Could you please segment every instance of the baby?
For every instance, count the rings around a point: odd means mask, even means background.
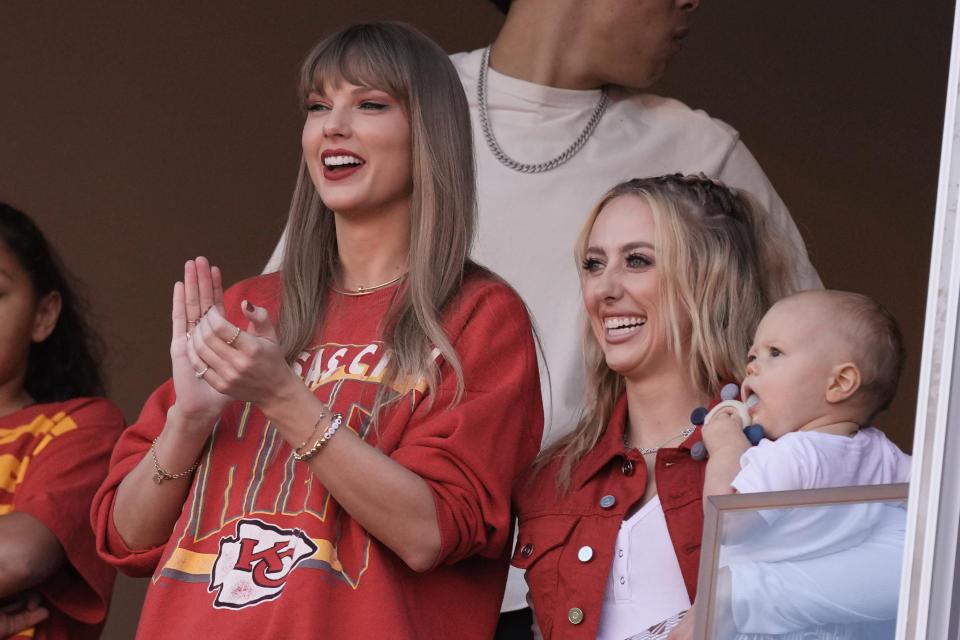
[[[708,415],[702,434],[709,453],[703,499],[710,495],[895,483],[909,480],[910,459],[879,430],[868,426],[894,397],[904,361],[901,335],[895,319],[873,300],[855,293],[818,290],[794,294],[775,303],[760,322],[749,354],[741,394],[744,404],[735,400],[721,403]],[[880,504],[861,504],[853,506],[770,510],[745,513],[740,522],[730,521],[720,558],[721,574],[730,602],[733,626],[741,633],[786,633],[798,631],[767,620],[763,580],[786,578],[791,569],[787,562],[826,556],[861,544],[875,529],[903,516],[901,510]],[[745,425],[761,424],[765,438],[754,448],[744,433]],[[820,625],[814,637],[843,637],[837,625]]]
[[[761,320],[747,358],[746,375],[740,390],[751,422],[762,425],[765,439],[753,448],[743,433],[744,421],[736,407],[717,408],[703,428],[703,438],[710,453],[703,495],[849,486],[903,482],[909,478],[910,459],[878,430],[867,426],[893,399],[902,369],[903,357],[902,337],[893,316],[874,301],[859,294],[818,289],[793,295],[778,301]]]

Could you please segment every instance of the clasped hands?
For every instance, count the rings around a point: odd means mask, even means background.
[[[241,312],[248,322],[244,329],[228,321],[225,316],[221,271],[202,256],[185,264],[183,281],[175,284],[173,293],[171,357],[179,410],[188,417],[213,420],[234,400],[252,401],[258,404],[268,401],[284,383],[294,374],[281,353],[275,329],[266,310],[245,300],[241,302]]]

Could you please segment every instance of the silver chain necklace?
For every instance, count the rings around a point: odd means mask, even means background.
[[[657,451],[668,443],[678,438],[686,439],[693,433],[696,428],[695,424],[685,428],[679,434],[672,437],[660,445],[648,448],[642,447],[636,447],[639,452],[644,455],[657,452]],[[626,450],[630,449],[629,441],[626,429],[623,434],[623,443]]]
[[[565,150],[559,155],[549,161],[533,164],[522,163],[512,158],[501,148],[496,139],[489,121],[486,92],[487,80],[487,71],[489,67],[489,56],[492,46],[488,46],[483,52],[477,83],[477,94],[478,110],[482,131],[488,147],[497,160],[505,166],[513,170],[524,173],[542,173],[553,169],[563,164],[572,158],[584,145],[596,128],[608,104],[608,96],[605,88],[601,91],[601,96],[589,120],[577,139]]]

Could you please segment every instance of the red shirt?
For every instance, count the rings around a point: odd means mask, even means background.
[[[630,507],[642,499],[646,488],[647,471],[643,457],[637,449],[624,451],[623,439],[627,410],[626,395],[618,401],[605,432],[598,443],[581,461],[573,472],[569,492],[563,494],[555,483],[560,460],[553,459],[537,473],[529,472],[514,486],[514,501],[519,514],[519,535],[512,563],[526,570],[535,613],[544,638],[596,638],[606,582],[620,525]],[[694,433],[676,448],[662,448],[657,452],[654,473],[668,529],[691,603],[695,598],[703,522],[702,495],[706,461],[694,461],[689,448],[703,437],[698,427]],[[578,554],[583,547],[589,547],[592,553],[587,561],[582,561]]]
[[[343,415],[343,426],[423,478],[434,494],[442,546],[435,568],[417,574],[363,528],[312,475],[309,466],[293,461],[291,447],[252,403],[235,402],[223,414],[202,457],[182,513],[168,541],[154,549],[127,549],[113,524],[112,505],[119,482],[148,452],[175,398],[169,382],[149,399],[140,417],[118,442],[107,479],[94,501],[100,554],[132,575],[152,575],[137,633],[141,638],[410,638],[492,638],[511,552],[511,484],[538,452],[542,427],[541,397],[532,332],[524,305],[509,287],[481,274],[469,276],[442,314],[442,322],[463,366],[465,391],[460,402],[451,408],[455,378],[447,363],[441,363],[441,382],[432,390],[421,382],[396,389],[403,395],[383,411],[376,430],[369,418],[380,378],[387,364],[380,325],[395,290],[386,288],[366,296],[334,296],[315,341],[294,360],[294,368],[318,397]],[[224,303],[229,320],[247,326],[239,310],[242,299],[267,308],[276,323],[280,282],[276,274],[246,281],[228,290]]]
[[[104,398],[76,398],[67,401],[33,405],[0,419],[0,514],[19,512],[30,514],[54,534],[65,552],[64,565],[35,589],[43,595],[50,617],[32,629],[10,636],[38,640],[92,639],[99,637],[105,618],[116,571],[97,557],[93,532],[88,521],[92,497],[106,474],[111,451],[125,424],[120,411]]]

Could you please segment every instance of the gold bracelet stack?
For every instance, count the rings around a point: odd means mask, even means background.
[[[295,448],[295,452],[304,449],[316,433],[325,416],[329,415],[327,411],[326,405],[322,406],[318,417],[311,430],[311,434],[297,447]]]
[[[320,428],[321,423],[327,414],[323,411],[315,424],[311,437],[306,440],[298,447],[293,452],[293,457],[295,461],[299,462],[308,460],[317,454],[320,450],[333,436],[341,425],[343,417],[340,413],[330,415],[330,423],[322,435],[308,451],[302,451],[304,449]]]
[[[187,469],[178,473],[174,474],[169,473],[160,466],[157,455],[156,449],[159,435],[153,441],[151,447],[151,452],[155,470],[153,477],[154,484],[160,485],[163,481],[176,479],[190,475],[195,471],[199,463],[199,459]]]

